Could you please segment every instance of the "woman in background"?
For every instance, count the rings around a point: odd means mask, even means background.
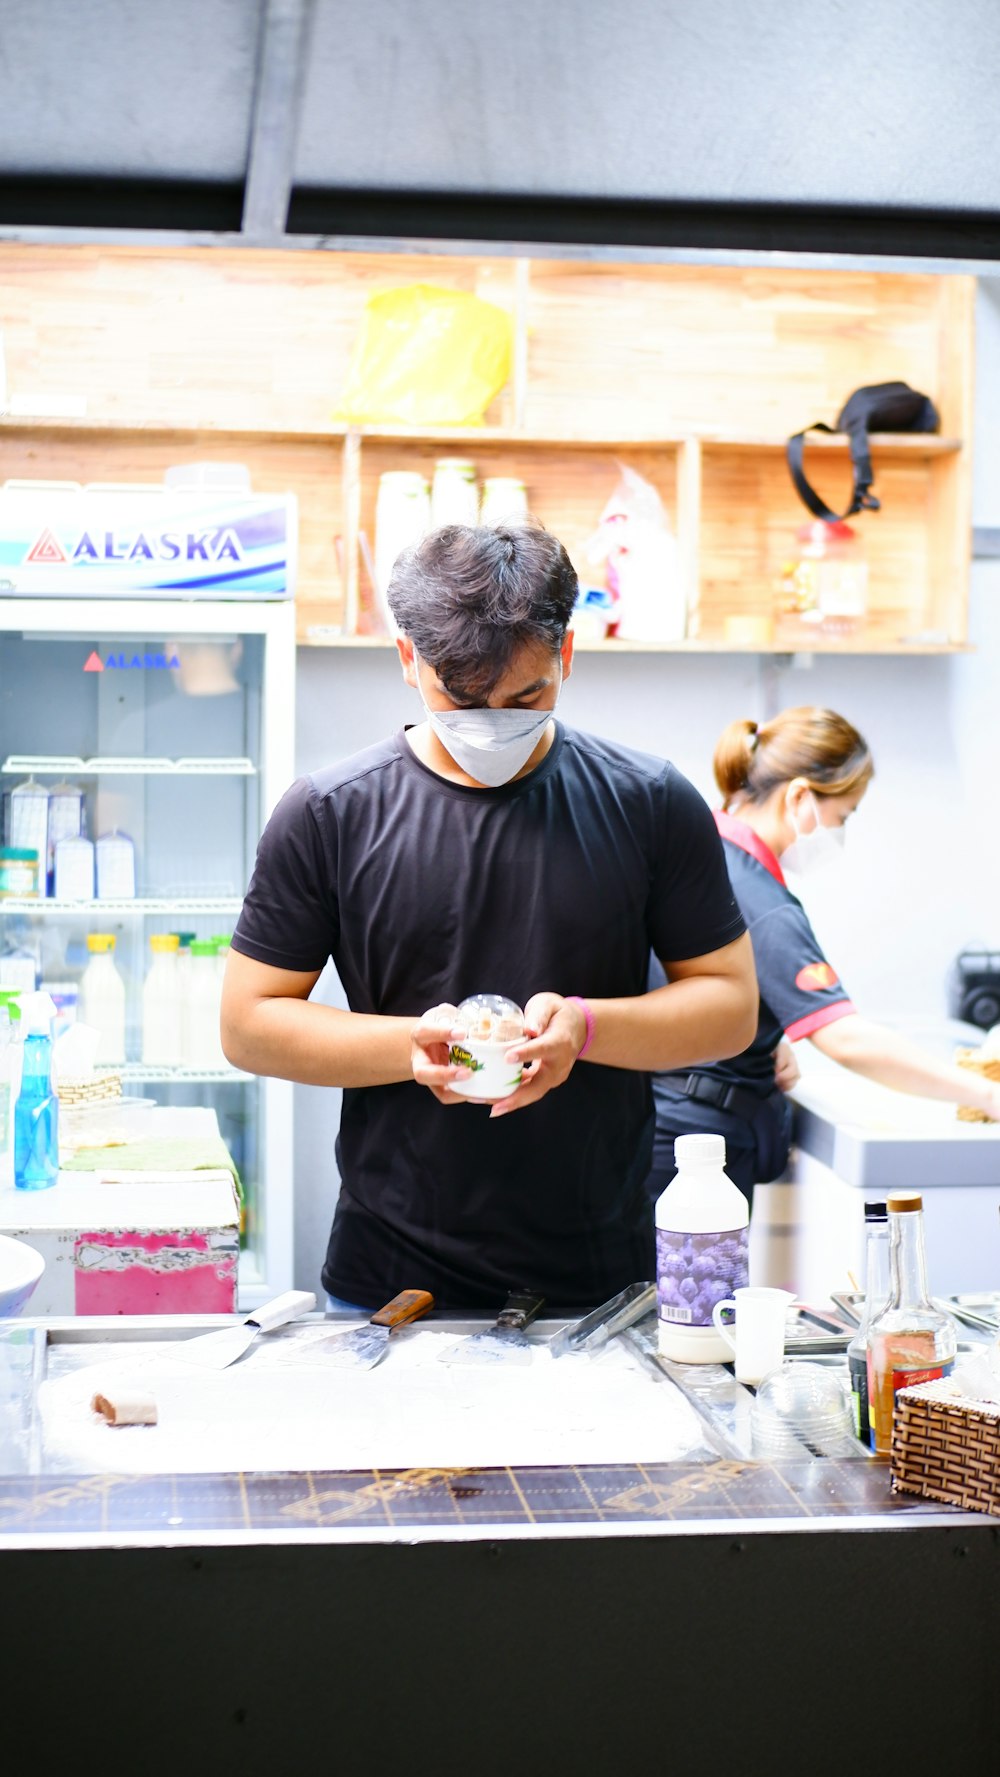
[[[712,764],[723,802],[716,816],[734,894],[751,934],[760,993],[759,1026],[752,1045],[736,1058],[698,1068],[652,1075],[657,1118],[653,1166],[646,1187],[653,1201],[674,1176],[673,1141],[682,1132],[714,1131],[727,1138],[726,1170],[752,1204],[754,1185],[779,1177],[787,1163],[791,1134],[791,1107],[785,1095],[799,1073],[790,1045],[807,1038],[827,1057],[867,1078],[902,1092],[966,1104],[1000,1120],[1000,1086],[937,1060],[908,1039],[860,1015],[818,943],[803,906],[785,882],[785,870],[802,877],[838,855],[848,821],[864,797],[875,770],[864,738],[840,714],[825,708],[804,706],[787,709],[762,726],[747,720],[732,722],[719,737]],[[659,963],[652,959],[649,986],[663,984]]]

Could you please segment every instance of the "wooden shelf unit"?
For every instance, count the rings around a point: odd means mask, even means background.
[[[387,468],[417,468],[430,478],[437,455],[473,458],[480,476],[514,474],[525,479],[531,512],[564,540],[585,585],[604,582],[586,547],[624,461],[656,485],[676,532],[690,615],[688,639],[674,651],[945,652],[965,646],[969,562],[974,279],[960,275],[644,265],[454,256],[20,245],[0,244],[8,386],[22,402],[87,401],[86,417],[0,418],[0,479],[158,480],[171,464],[209,460],[245,462],[258,490],[296,492],[300,517],[298,636],[303,645],[373,645],[386,636],[365,566],[362,533],[373,550],[377,478]],[[869,565],[869,621],[858,635],[826,638],[798,619],[773,621],[776,586],[808,514],[794,492],[783,453],[787,435],[814,420],[832,421],[852,388],[894,377],[932,394],[942,416],[941,434],[873,436],[872,453],[882,511],[855,518]],[[419,280],[472,291],[510,309],[515,330],[514,373],[478,428],[351,427],[334,416],[367,299],[375,291]],[[832,505],[842,504],[851,481],[846,439],[814,431],[807,440],[806,472]],[[765,641],[726,641],[727,617],[771,625]],[[612,640],[608,650],[665,651]]]

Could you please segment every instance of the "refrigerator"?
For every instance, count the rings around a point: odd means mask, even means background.
[[[51,872],[40,868],[37,894],[0,893],[0,983],[35,965],[36,982],[72,991],[88,961],[88,934],[114,934],[114,958],[126,985],[125,1062],[120,1069],[122,1094],[162,1105],[211,1105],[237,1168],[243,1189],[238,1296],[242,1312],[293,1285],[292,1085],[234,1070],[221,1055],[213,1065],[143,1061],[143,990],[154,932],[221,940],[233,932],[263,824],[294,775],[295,620],[293,603],[297,512],[293,494],[257,495],[237,478],[232,485],[116,486],[7,482],[0,491],[0,762],[4,846],[11,846],[12,792],[19,786],[63,786],[78,789],[85,837],[124,836],[134,861],[134,884],[105,878],[103,897],[58,896]]]

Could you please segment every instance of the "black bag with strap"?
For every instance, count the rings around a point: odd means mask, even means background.
[[[868,443],[869,432],[934,432],[940,429],[940,417],[931,399],[903,382],[896,381],[861,387],[853,392],[843,407],[833,428],[820,422],[793,435],[787,442],[786,454],[793,481],[803,503],[816,518],[837,523],[863,509],[877,511],[881,503],[870,491],[874,479]],[[804,442],[809,431],[848,434],[853,474],[853,494],[845,513],[834,513],[809,484],[803,470]]]

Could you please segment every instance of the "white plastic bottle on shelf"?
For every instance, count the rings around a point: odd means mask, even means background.
[[[180,939],[176,933],[157,933],[150,936],[149,942],[152,958],[143,986],[142,1059],[145,1064],[175,1066],[181,1062],[181,1007],[179,993],[177,959]]]
[[[749,1208],[746,1199],[725,1172],[725,1137],[713,1133],[678,1135],[673,1146],[677,1173],[655,1204],[659,1350],[662,1355],[677,1362],[727,1363],[733,1354],[712,1323],[712,1309],[748,1283],[748,1240]]]
[[[78,1016],[82,1022],[98,1030],[100,1039],[95,1060],[101,1064],[123,1064],[125,1059],[126,991],[124,981],[114,961],[115,935],[106,933],[91,933],[86,937],[89,960],[81,981]]]
[[[191,959],[190,963],[186,1026],[187,1037],[185,1065],[195,1069],[213,1070],[227,1067],[219,1032],[221,985],[214,941],[209,940],[193,940],[190,946]]]

